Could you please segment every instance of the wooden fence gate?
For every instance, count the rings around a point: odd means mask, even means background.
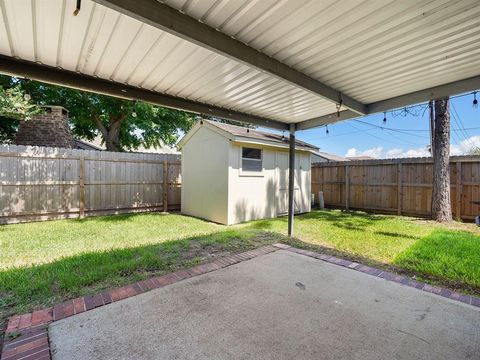
[[[312,190],[317,204],[318,192],[323,191],[325,204],[331,207],[372,211],[410,216],[431,217],[431,203],[433,176],[433,163],[431,158],[414,158],[412,159],[373,160],[321,163],[312,165]],[[451,182],[451,199],[453,216],[458,219],[471,220],[480,213],[480,206],[475,202],[480,202],[480,156],[460,156],[451,158],[450,166]]]

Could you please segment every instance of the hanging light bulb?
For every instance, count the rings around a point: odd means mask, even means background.
[[[384,112],[383,123],[386,124],[387,120],[386,116],[386,112]]]
[[[30,94],[26,93],[24,96],[24,98],[26,101],[30,101],[31,99],[31,98]]]
[[[476,92],[477,94],[476,90],[473,94],[474,95],[473,106],[474,108],[478,108],[478,101],[476,97]]]
[[[328,135],[329,134],[328,125],[326,125],[326,134]]]
[[[137,103],[135,100],[133,103],[133,110],[131,116],[134,118],[138,117],[137,116],[136,109]]]
[[[282,141],[285,141],[284,131],[282,131]]]
[[[77,0],[76,5],[76,7],[73,13],[74,16],[77,16],[81,8],[81,0]]]

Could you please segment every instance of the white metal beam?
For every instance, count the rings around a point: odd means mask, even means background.
[[[371,114],[390,110],[424,102],[436,99],[450,96],[480,89],[480,76],[476,76],[474,77],[465,79],[425,89],[411,93],[388,99],[373,103],[368,105],[368,113]]]
[[[340,114],[335,113],[322,116],[297,123],[297,130],[304,130],[329,124],[362,116],[357,113],[350,110],[345,110],[340,112]]]
[[[342,101],[342,106],[360,114],[366,114],[367,110],[365,104],[345,95],[321,82],[314,79],[221,32],[156,0],[93,0],[98,3],[126,15],[208,49],[214,52],[235,60],[273,76],[336,103]]]
[[[173,96],[122,84],[85,75],[65,70],[16,59],[10,57],[0,56],[0,73],[32,79],[44,82],[91,92],[103,94],[130,100],[138,100],[166,107],[227,119],[243,122],[280,130],[289,130],[289,125],[284,123],[269,119],[218,107]]]
[[[367,115],[388,111],[395,109],[426,102],[436,99],[473,91],[480,89],[480,76],[473,77],[422,90],[392,98],[373,103],[367,105],[368,110]],[[340,116],[336,113],[325,115],[320,117],[307,120],[297,123],[297,130],[304,130],[344,120],[356,118],[362,116],[350,110],[340,111]]]

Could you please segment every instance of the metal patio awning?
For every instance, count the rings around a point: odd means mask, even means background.
[[[324,124],[421,102],[437,97],[480,89],[480,2],[476,0],[406,0],[402,1],[326,0],[167,0],[82,0],[80,11],[74,15],[78,0],[0,0],[0,72],[12,74],[127,98],[144,100],[169,107],[249,122],[280,129],[288,129],[290,124],[296,124],[295,129],[306,129]]]

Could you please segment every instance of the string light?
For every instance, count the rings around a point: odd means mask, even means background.
[[[137,103],[135,101],[134,103],[134,107],[131,115],[132,115],[133,118],[136,118],[137,117],[136,108]]]
[[[429,102],[406,106],[388,111],[384,112],[383,122],[386,123],[387,113],[394,119],[398,117],[415,116],[424,116],[427,109],[429,109]],[[407,129],[385,128],[380,125],[368,124],[374,127],[394,132],[399,132],[405,135],[409,132],[430,132],[430,130],[417,130]],[[478,100],[476,96],[480,91],[480,89],[472,92],[455,95],[449,97],[450,100],[461,98],[468,96],[474,95],[473,105],[476,109],[478,106]],[[368,130],[358,130],[353,132],[334,135],[331,136],[341,136],[348,135],[352,133],[365,132],[369,131],[374,129]],[[476,127],[472,128],[466,128],[462,129],[458,128],[452,129],[453,132],[463,130],[475,130],[480,129],[480,127]],[[326,130],[325,131],[328,136],[329,133],[328,125],[325,125]],[[414,136],[421,137],[417,135],[410,134],[408,135]],[[359,122],[363,122],[360,120],[353,120]],[[339,104],[336,104],[338,111]],[[315,140],[317,138],[313,138],[309,140]],[[362,123],[367,124],[366,121]],[[320,140],[323,137],[319,137]]]
[[[383,121],[384,124],[386,124],[387,120],[386,116],[386,112],[382,113],[384,114]]]
[[[76,5],[76,7],[73,13],[74,16],[77,16],[81,8],[81,0],[77,0]]]
[[[342,95],[340,92],[339,97],[339,101],[336,105],[337,113],[337,117],[340,118],[340,113],[341,107],[343,103]]]

